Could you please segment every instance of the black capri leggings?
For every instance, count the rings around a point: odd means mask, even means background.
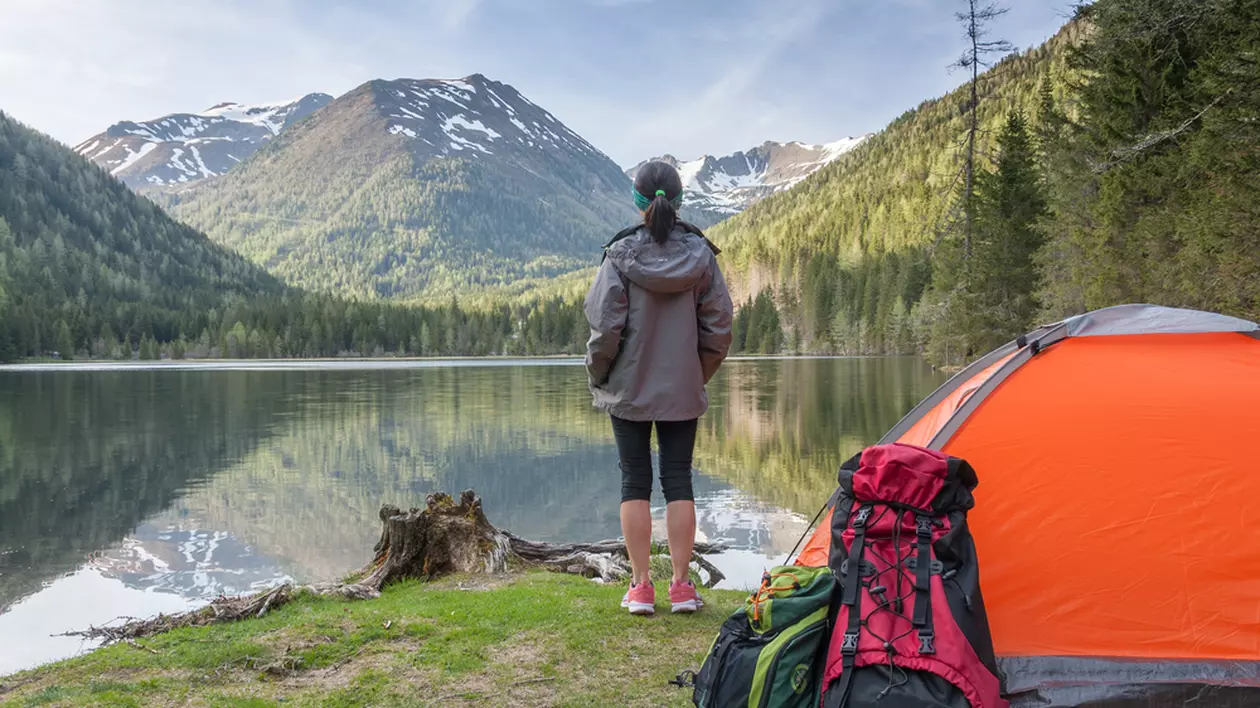
[[[693,500],[691,473],[698,420],[674,422],[655,421],[659,451],[661,486],[666,502]],[[651,421],[630,421],[612,416],[612,424],[619,455],[619,462],[622,475],[622,501],[650,500],[653,474],[650,444],[653,425]]]

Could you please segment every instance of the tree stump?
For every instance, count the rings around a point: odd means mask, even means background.
[[[424,510],[412,509],[406,513],[393,505],[383,505],[379,513],[383,530],[376,545],[374,562],[363,570],[362,585],[378,590],[393,581],[405,578],[431,579],[453,573],[501,573],[514,563],[618,583],[631,576],[631,568],[624,542],[610,540],[593,543],[559,544],[527,540],[496,528],[487,520],[479,497],[471,490],[464,490],[458,504],[446,493],[429,494]],[[725,578],[700,555],[721,552],[721,546],[698,543],[692,558],[710,575],[705,585],[711,587]]]
[[[374,548],[375,558],[361,584],[378,590],[388,583],[405,578],[430,579],[454,573],[500,573],[506,571],[509,552],[509,538],[486,520],[479,497],[470,490],[465,490],[457,504],[447,493],[428,494],[425,508],[403,512],[394,505],[383,505],[379,513],[382,526],[381,536]]]

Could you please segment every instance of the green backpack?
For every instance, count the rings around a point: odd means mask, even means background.
[[[829,617],[836,581],[829,567],[806,567],[790,565],[776,567],[765,573],[762,584],[746,601],[744,607],[731,615],[723,624],[694,680],[693,703],[700,708],[764,708],[815,708],[818,704],[828,635]]]

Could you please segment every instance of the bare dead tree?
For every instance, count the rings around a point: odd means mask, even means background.
[[[964,35],[968,43],[968,47],[953,67],[971,71],[968,120],[963,171],[964,190],[962,204],[964,220],[964,258],[969,258],[973,231],[973,196],[978,134],[980,130],[978,109],[979,103],[979,87],[981,68],[988,69],[993,65],[989,58],[994,55],[1006,55],[1014,50],[1014,46],[1004,39],[990,39],[989,25],[1009,10],[993,2],[984,2],[980,0],[964,0],[967,9],[954,15],[964,28]]]

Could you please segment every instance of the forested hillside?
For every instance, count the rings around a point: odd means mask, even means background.
[[[365,355],[375,354],[434,355],[544,354],[579,351],[587,332],[579,307],[553,299],[471,311],[452,303],[426,308],[354,302],[332,296],[287,289],[261,269],[173,219],[73,150],[0,114],[0,362],[56,354],[62,358],[263,357]]]
[[[206,312],[225,300],[280,292],[279,282],[239,256],[211,243],[205,236],[175,221],[102,170],[60,144],[0,114],[0,360],[28,356],[65,348],[107,331],[124,338],[128,332],[145,332],[163,339],[174,336],[178,318],[186,312]]]
[[[742,298],[754,298],[763,290],[771,290],[782,313],[783,332],[779,338],[789,350],[852,353],[917,351],[921,346],[917,333],[922,325],[911,322],[911,311],[931,279],[931,249],[948,225],[951,207],[962,181],[961,148],[967,129],[968,88],[964,85],[942,98],[926,101],[792,190],[769,198],[711,230],[710,236],[724,248],[724,259]],[[1083,39],[1087,25],[1071,22],[1043,46],[1004,59],[983,76],[979,85],[979,155],[993,156],[996,135],[1010,110],[1035,114],[1042,82],[1048,79],[1060,94],[1067,86],[1069,48]]]
[[[1120,303],[1140,301],[1206,309],[1260,319],[1260,230],[1255,219],[1260,201],[1260,67],[1254,57],[1260,42],[1260,5],[1242,0],[1097,0],[1043,47],[1002,61],[979,82],[979,144],[974,191],[963,191],[962,156],[970,105],[968,86],[908,113],[875,137],[790,192],[769,199],[711,231],[747,301],[742,345],[749,351],[773,351],[776,342],[789,351],[926,352],[935,362],[957,364],[1046,320]]]

